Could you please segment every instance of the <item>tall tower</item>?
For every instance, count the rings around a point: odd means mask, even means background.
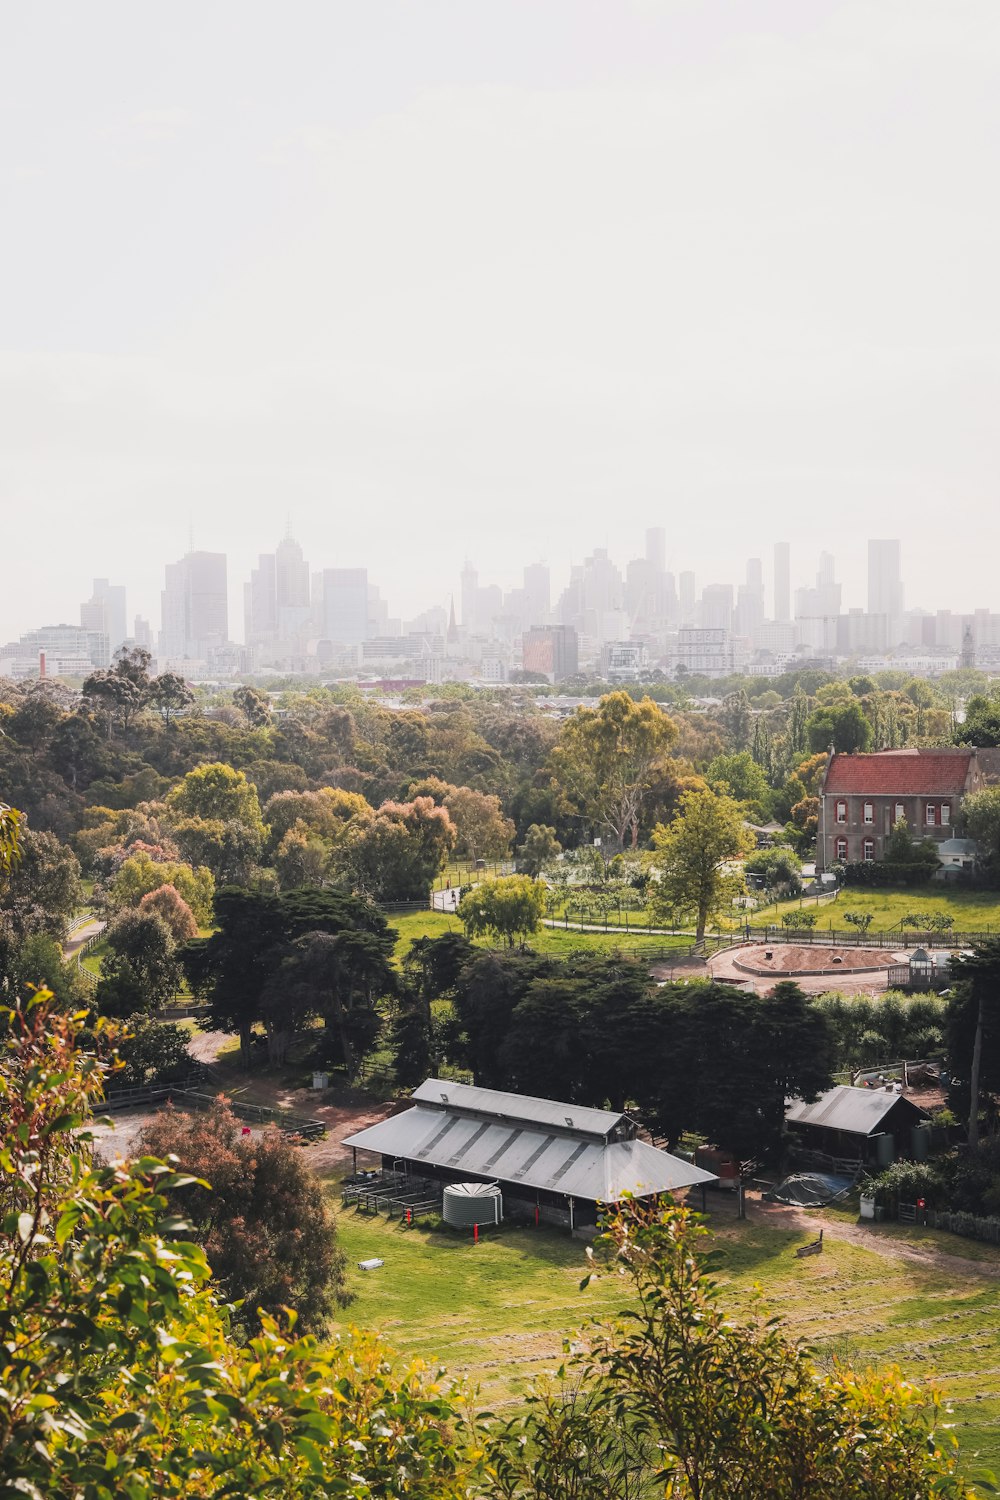
[[[774,546],[774,620],[787,623],[791,618],[790,557],[790,547],[788,542],[777,542]]]
[[[665,528],[659,527],[646,528],[645,539],[645,551],[646,559],[658,572],[663,573],[666,569],[666,535]]]

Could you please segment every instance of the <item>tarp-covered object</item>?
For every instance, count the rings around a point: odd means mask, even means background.
[[[786,1178],[776,1187],[763,1195],[768,1201],[776,1201],[794,1206],[821,1207],[846,1196],[854,1184],[851,1178],[817,1173],[796,1173]]]

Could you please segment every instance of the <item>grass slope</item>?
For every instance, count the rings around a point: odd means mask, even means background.
[[[589,932],[543,927],[531,938],[530,945],[535,951],[563,955],[583,951],[596,953],[657,951],[666,948],[689,948],[693,940],[690,936],[639,935],[625,932]],[[406,915],[390,915],[390,926],[397,931],[396,957],[401,960],[415,939],[424,936],[436,937],[448,931],[463,932],[459,919],[445,913],[428,910]]]
[[[517,1402],[534,1376],[556,1370],[565,1341],[592,1316],[610,1317],[622,1304],[622,1286],[598,1279],[583,1293],[578,1284],[586,1269],[584,1246],[553,1230],[504,1229],[473,1246],[470,1239],[414,1229],[349,1211],[340,1214],[339,1238],[349,1258],[349,1287],[355,1297],[343,1321],[378,1329],[401,1354],[444,1365],[480,1385],[482,1403],[493,1410]],[[827,1237],[823,1255],[798,1261],[792,1251],[813,1236],[757,1222],[736,1223],[727,1204],[714,1217],[718,1248],[723,1252],[724,1301],[736,1311],[747,1313],[757,1284],[770,1311],[780,1313],[790,1331],[808,1340],[821,1363],[837,1355],[856,1365],[896,1365],[917,1383],[939,1383],[953,1399],[955,1424],[969,1470],[1000,1464],[1000,1283],[961,1269],[916,1265]],[[916,1230],[921,1242],[955,1254],[954,1237]],[[360,1273],[356,1261],[377,1256],[386,1260],[381,1271]],[[991,1260],[1000,1278],[1000,1256],[980,1245],[975,1261]]]

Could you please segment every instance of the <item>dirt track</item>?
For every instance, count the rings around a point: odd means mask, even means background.
[[[747,1217],[771,1224],[775,1228],[798,1229],[817,1236],[822,1227],[825,1239],[841,1240],[889,1259],[901,1260],[949,1274],[960,1274],[964,1277],[980,1277],[986,1280],[1000,1280],[1000,1255],[994,1260],[981,1260],[950,1253],[933,1245],[920,1245],[898,1238],[874,1225],[859,1223],[851,1224],[824,1216],[821,1210],[810,1211],[781,1204],[765,1202],[755,1197],[747,1197]]]

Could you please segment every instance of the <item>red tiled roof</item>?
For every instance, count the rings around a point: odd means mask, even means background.
[[[944,751],[911,749],[852,755],[836,754],[830,764],[824,789],[827,794],[847,793],[880,795],[959,795],[964,790],[972,756],[971,751]]]

